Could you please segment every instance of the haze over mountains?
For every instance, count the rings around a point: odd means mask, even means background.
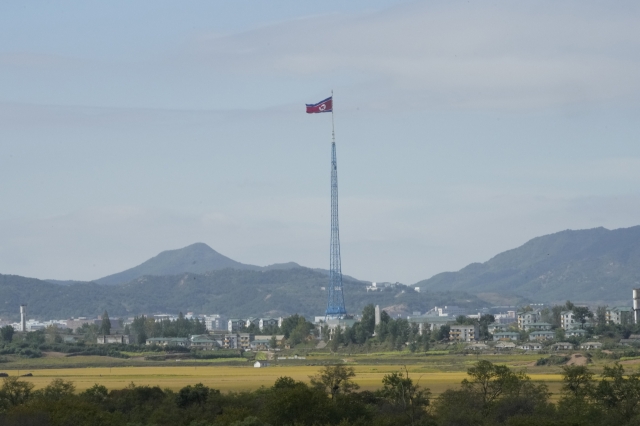
[[[484,263],[474,263],[456,272],[445,272],[415,284],[430,291],[452,290],[463,290],[487,298],[499,295],[517,295],[541,302],[568,300],[624,302],[629,305],[633,288],[640,287],[640,225],[635,227],[610,230],[601,227],[587,230],[568,230],[532,239],[520,247],[501,253]]]
[[[326,271],[303,267],[293,262],[262,267],[240,263],[217,252],[205,244],[197,243],[181,249],[166,251],[133,268],[90,282],[43,280],[0,274],[0,315],[17,316],[17,305],[28,302],[32,315],[60,318],[75,315],[96,315],[107,309],[115,315],[185,311],[189,310],[227,315],[284,315],[298,312],[310,316],[322,314],[326,301]],[[632,289],[640,286],[640,226],[611,230],[601,228],[573,231],[569,230],[532,239],[520,247],[499,254],[485,263],[474,263],[456,272],[445,272],[414,284],[421,289],[419,294],[405,287],[378,292],[365,292],[366,282],[345,276],[345,296],[349,312],[359,312],[366,303],[377,303],[395,313],[423,312],[439,304],[456,304],[474,308],[521,301],[544,302],[560,302],[568,299],[581,302],[629,303]]]
[[[100,284],[114,285],[127,283],[137,278],[148,275],[157,276],[175,275],[185,273],[201,274],[207,272],[229,268],[239,270],[254,270],[289,269],[301,266],[293,262],[272,265],[264,267],[240,263],[229,258],[219,253],[204,243],[196,243],[180,249],[163,251],[156,256],[133,268],[95,280],[93,281]]]
[[[299,313],[311,318],[316,315],[323,315],[326,307],[327,297],[326,291],[327,277],[325,273],[307,268],[300,267],[288,269],[247,270],[223,269],[202,274],[184,273],[173,275],[157,276],[147,275],[122,285],[102,285],[94,282],[60,285],[36,279],[10,275],[0,275],[0,317],[17,319],[20,303],[28,303],[29,318],[49,319],[100,315],[105,309],[113,316],[130,316],[142,314],[189,312],[212,314],[216,313],[229,317],[262,316],[277,316]],[[343,282],[348,313],[359,313],[366,304],[373,303],[387,308],[391,314],[398,313],[406,314],[415,311],[424,311],[435,305],[452,304],[465,306],[471,309],[481,307],[484,303],[474,296],[461,292],[416,293],[409,288],[398,288],[377,292],[366,292],[365,283],[346,277]]]

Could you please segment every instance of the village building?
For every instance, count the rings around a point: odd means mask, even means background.
[[[516,344],[512,342],[506,341],[499,341],[494,347],[495,350],[500,351],[512,350],[512,349],[516,348]]]
[[[554,344],[551,346],[553,350],[559,351],[562,350],[572,350],[574,349],[574,345],[572,343],[568,342],[557,342],[559,343]]]
[[[114,335],[101,335],[97,336],[97,344],[130,344],[132,340],[129,335],[121,335],[118,334]]]
[[[603,344],[600,342],[585,342],[580,345],[580,349],[591,350],[601,349]]]
[[[450,341],[463,342],[473,342],[479,340],[479,328],[477,324],[471,325],[454,325],[450,326],[449,339]]]
[[[499,332],[493,334],[493,339],[494,341],[507,340],[511,340],[515,341],[519,340],[520,336],[520,333],[516,332]]]

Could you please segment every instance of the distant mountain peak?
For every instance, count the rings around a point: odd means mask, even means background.
[[[205,243],[201,242],[197,242],[180,249],[176,249],[179,250],[193,250],[209,252],[213,252],[217,253],[215,250]],[[177,251],[175,250],[167,250],[170,251]]]
[[[115,285],[125,283],[146,275],[160,276],[181,274],[186,272],[200,274],[211,271],[229,268],[236,269],[242,269],[259,270],[259,266],[242,264],[219,253],[205,243],[199,242],[182,248],[164,251],[137,266],[124,271],[94,281],[101,284]]]
[[[184,273],[204,274],[204,273],[223,269],[256,270],[292,269],[302,267],[293,262],[272,265],[264,267],[237,262],[221,254],[205,243],[198,242],[182,248],[163,251],[157,255],[137,266],[124,271],[94,281],[100,284],[113,285],[127,283],[146,275],[157,276],[178,275]]]

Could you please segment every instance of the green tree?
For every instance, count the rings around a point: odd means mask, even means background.
[[[7,325],[1,328],[0,329],[0,337],[1,335],[3,341],[9,343],[11,342],[15,331],[11,325]]]
[[[80,398],[81,397],[91,402],[96,403],[102,403],[107,400],[108,396],[108,389],[103,385],[98,384],[94,384],[91,388],[87,389],[80,394]]]
[[[328,420],[332,405],[328,398],[327,393],[314,387],[309,387],[304,383],[296,381],[289,377],[282,377],[277,379],[264,402],[262,410],[262,419],[272,425],[286,426],[334,424]]]
[[[613,367],[604,366],[601,380],[593,391],[594,399],[604,407],[610,417],[614,418],[618,424],[628,424],[633,419],[640,420],[640,373],[635,373],[626,375],[624,368],[617,362]]]
[[[240,421],[241,420],[231,423],[230,426],[269,426],[269,424],[265,423],[262,422],[258,417],[252,416],[247,416],[247,417]]]
[[[197,317],[193,322],[193,333],[191,334],[205,334],[207,333],[205,321],[200,321]]]
[[[435,330],[436,339],[434,340],[440,341],[449,339],[450,329],[450,325],[446,324]]]
[[[47,401],[57,401],[74,395],[75,389],[75,385],[71,382],[58,378],[51,380],[49,385],[42,389],[34,392],[33,396],[37,398],[43,399]]]
[[[515,372],[503,365],[497,365],[485,360],[477,362],[467,370],[468,378],[462,381],[461,389],[447,391],[438,398],[435,410],[443,424],[462,424],[467,425],[492,424],[506,424],[508,419],[517,416],[525,416],[548,409],[549,392],[545,384],[534,384],[524,372]]]
[[[561,389],[564,394],[576,398],[586,398],[591,396],[593,392],[593,373],[585,366],[563,366],[563,384]]]
[[[283,319],[281,327],[282,334],[284,334],[285,339],[288,339],[291,333],[299,324],[302,321],[307,322],[303,316],[295,314]]]
[[[380,341],[385,341],[388,336],[388,325],[392,320],[388,313],[383,310],[380,315],[380,323],[375,327],[375,331]]]
[[[359,389],[359,385],[351,380],[356,376],[354,367],[347,367],[339,364],[332,366],[325,366],[316,376],[310,376],[312,386],[327,392],[331,395],[331,399],[334,400],[338,394],[348,394],[355,390]]]
[[[288,340],[291,345],[296,345],[303,342],[309,338],[310,332],[313,328],[313,324],[310,323],[305,320],[304,317],[299,317],[298,323],[294,329],[290,332]]]
[[[556,327],[561,327],[561,313],[566,309],[564,308],[566,307],[557,305],[558,306],[553,306],[551,310],[552,321],[550,321],[551,324]]]
[[[362,314],[362,318],[360,323],[363,331],[368,334],[367,338],[373,334],[375,330],[375,307],[373,304],[369,304],[364,307]]]
[[[219,390],[213,390],[205,386],[201,382],[193,386],[189,385],[181,389],[176,396],[176,404],[181,408],[185,408],[194,405],[203,406],[208,400],[210,393],[219,394]]]
[[[33,345],[40,345],[44,343],[45,343],[45,332],[42,330],[35,330],[37,331],[28,332],[26,333],[25,338],[26,342]]]
[[[581,328],[584,328],[584,324],[588,318],[593,318],[593,314],[589,309],[588,307],[577,307],[577,306],[573,308],[573,312],[576,319],[581,324]]]
[[[135,316],[132,322],[130,327],[131,331],[135,337],[137,343],[141,345],[145,344],[147,339],[149,336],[148,325],[149,323],[147,318],[143,315],[139,317]],[[153,321],[153,319],[150,320]]]
[[[363,344],[371,337],[371,333],[361,324],[363,323],[356,323],[353,328],[355,340],[355,342],[359,344]]]
[[[111,323],[109,317],[108,312],[105,310],[102,315],[102,319],[100,327],[100,334],[107,335],[111,334],[110,333],[111,327]]]
[[[563,366],[563,383],[561,389],[562,395],[558,403],[559,410],[567,419],[571,419],[576,424],[586,424],[594,418],[593,407],[590,403],[594,390],[593,373],[585,366]]]
[[[483,339],[489,339],[491,335],[490,334],[488,330],[489,323],[490,324],[491,324],[495,322],[495,318],[493,315],[487,314],[489,315],[481,315],[481,316],[478,321],[479,326],[480,338]]]
[[[2,386],[0,389],[0,407],[11,408],[25,403],[30,399],[34,385],[31,383],[19,380],[19,378],[14,376],[3,378]]]
[[[270,340],[269,345],[270,349],[276,349],[277,347],[277,339],[275,335],[273,335]]]
[[[423,330],[423,333],[421,337],[421,350],[426,353],[430,348],[430,333],[429,333],[425,330]]]
[[[388,374],[383,377],[383,388],[379,393],[392,407],[407,416],[409,424],[413,425],[423,417],[426,413],[426,408],[429,404],[430,390],[422,388],[410,378],[408,370],[405,365],[404,371],[395,372]]]
[[[474,320],[464,315],[460,315],[456,317],[456,324],[461,325],[470,325],[474,323]]]
[[[344,340],[342,328],[338,325],[334,330],[333,335],[330,342],[330,349],[334,352],[336,352],[341,344],[343,343],[343,338]]]
[[[136,339],[136,340],[139,345],[143,345],[146,344],[147,338],[148,338],[145,330],[144,329],[139,333],[137,334]]]
[[[596,322],[597,326],[601,328],[606,327],[607,323],[606,318],[607,306],[598,306],[596,310],[595,319],[596,317]]]
[[[485,360],[481,360],[467,370],[470,379],[464,379],[462,383],[462,387],[479,395],[485,408],[487,407],[502,395],[515,390],[521,381],[526,379],[525,373],[515,373],[507,367],[503,365],[497,365]]]

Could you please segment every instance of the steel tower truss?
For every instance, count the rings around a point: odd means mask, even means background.
[[[331,187],[331,230],[330,253],[330,278],[328,294],[328,300],[326,312],[326,317],[331,318],[340,318],[345,316],[347,312],[345,306],[343,290],[343,284],[341,268],[340,242],[339,233],[338,204],[338,188],[337,169],[336,148],[335,141],[332,141]]]

